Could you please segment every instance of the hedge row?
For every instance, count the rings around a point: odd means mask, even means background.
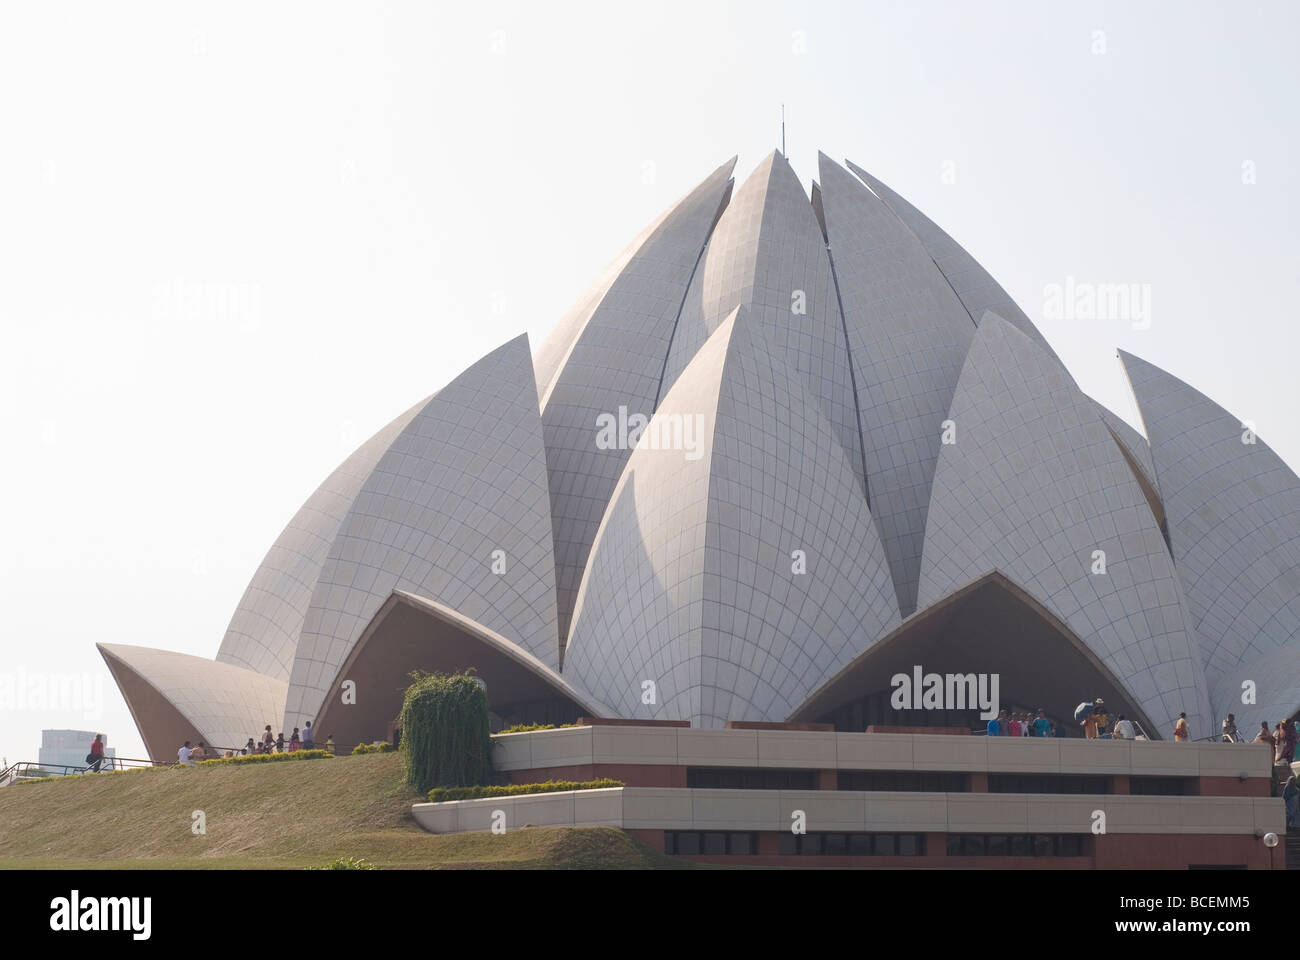
[[[395,749],[391,742],[381,742],[377,745],[362,743],[356,745],[352,751],[352,755],[361,755],[375,753],[384,753],[391,752]]]
[[[284,753],[262,754],[254,754],[197,761],[197,766],[203,766],[225,764],[250,764],[302,760],[326,759],[335,756],[325,749],[313,749],[311,750],[301,750]]]
[[[606,778],[583,782],[561,781],[548,781],[543,783],[434,788],[427,793],[429,801],[435,803],[495,797],[525,795],[569,791],[611,788],[626,786],[622,781]]]
[[[377,866],[362,858],[340,857],[322,866],[309,868],[313,870],[377,870]]]
[[[571,728],[581,726],[576,723],[567,723],[558,725],[554,724],[535,723],[533,724],[518,724],[499,731],[498,734],[508,734],[546,730],[561,728]]]

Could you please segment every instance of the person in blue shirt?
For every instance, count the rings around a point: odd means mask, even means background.
[[[1045,715],[1045,711],[1040,708],[1037,712],[1037,716],[1033,723],[1034,728],[1038,737],[1049,737],[1051,734],[1051,724]]]
[[[1003,736],[1007,735],[1007,715],[1005,710],[1001,710],[997,717],[988,721],[987,736]]]

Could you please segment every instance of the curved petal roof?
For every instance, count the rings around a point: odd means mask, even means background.
[[[949,412],[956,428],[955,442],[943,446],[935,476],[923,558],[919,603],[923,608],[994,569],[1000,570],[1069,626],[1133,695],[1166,736],[1181,710],[1198,731],[1211,723],[1207,689],[1195,633],[1169,554],[1143,494],[1094,404],[1075,387],[1058,362],[1008,322],[987,313],[979,327]],[[1096,551],[1104,551],[1105,573],[1098,572]]]
[[[599,421],[603,417],[649,416],[654,412],[667,353],[685,294],[707,239],[730,194],[734,158],[718,169],[655,223],[621,259],[589,306],[579,311],[580,322],[541,402],[553,523],[560,639],[566,636],[572,607],[595,533],[630,452],[624,445],[597,443]],[[552,365],[550,339],[539,355],[539,365]]]
[[[902,613],[914,611],[930,488],[941,439],[942,427],[976,326],[917,238],[891,210],[845,169],[819,154],[820,194],[834,272],[845,321],[861,425],[870,508],[888,558]]]
[[[344,519],[315,588],[291,676],[286,723],[311,719],[358,637],[394,590],[408,590],[445,604],[511,640],[548,665],[558,665],[550,509],[540,420],[527,337],[523,335],[496,349],[439,391],[408,424],[380,459]]]
[[[709,337],[738,306],[744,306],[751,321],[760,324],[767,340],[800,376],[804,386],[830,422],[836,438],[864,490],[860,432],[842,318],[821,227],[804,190],[785,157],[773,151],[740,187],[718,222],[686,297],[668,357],[660,396],[664,396]]]
[[[1055,353],[1035,325],[991,275],[969,253],[919,210],[879,180],[849,160],[848,167],[879,197],[889,205],[918,238],[965,306],[973,322],[980,323],[987,310],[1010,323],[1055,358]]]
[[[721,726],[727,721],[784,718],[820,683],[899,620],[885,558],[852,467],[800,377],[767,342],[761,325],[739,307],[715,332],[666,396],[646,433],[693,421],[701,427],[698,459],[679,447],[644,444],[633,453],[601,528],[580,593],[566,665],[592,692],[626,716],[687,719],[700,726]],[[645,681],[656,684],[656,703],[642,702]]]
[[[1287,646],[1300,659],[1300,479],[1262,440],[1246,433],[1243,422],[1187,384],[1144,360],[1120,351],[1147,431],[1169,525],[1170,542],[1178,572],[1205,649],[1206,672],[1212,679]]]
[[[704,241],[730,195],[730,177],[736,161],[733,157],[644,229],[602,272],[541,344],[535,359],[535,374],[540,396],[545,399],[591,321],[612,294],[616,300],[609,305],[616,310],[626,309],[617,302],[626,297],[667,297],[673,301],[672,288],[677,284],[683,259],[689,259],[689,270],[693,271]],[[675,298],[674,319],[686,284],[691,279],[688,271]],[[696,237],[702,214],[705,220],[703,235]]]
[[[394,420],[358,448],[321,485],[295,514],[261,562],[233,615],[215,659],[288,681],[299,637],[317,580],[343,519],[367,477],[389,446],[428,400],[424,400]]]
[[[176,752],[186,739],[222,749],[241,748],[250,737],[259,738],[265,726],[270,723],[277,734],[284,710],[286,682],[229,664],[174,652],[135,646],[99,643],[97,647],[108,664],[153,758],[175,760]]]

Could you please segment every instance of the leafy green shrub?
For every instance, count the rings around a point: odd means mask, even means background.
[[[375,753],[384,753],[391,752],[395,749],[391,743],[387,742],[382,742],[375,744],[358,743],[351,751],[352,755],[361,755]]]
[[[414,682],[406,691],[399,719],[404,780],[422,794],[433,787],[458,787],[483,783],[489,774],[491,739],[487,697],[480,681],[468,671],[460,674],[425,674],[417,671],[410,674]]]
[[[253,754],[224,758],[217,758],[199,761],[195,766],[205,766],[227,764],[249,764],[333,758],[333,754],[323,749],[315,749],[271,754]]]
[[[543,783],[452,787],[437,787],[428,792],[428,800],[434,803],[505,796],[513,796],[578,790],[601,789],[626,786],[622,781],[606,778],[584,782],[560,781],[548,781]]]
[[[362,858],[341,857],[319,867],[311,868],[317,870],[374,870],[379,868]]]
[[[508,734],[546,730],[561,728],[572,728],[580,726],[576,723],[565,723],[560,725],[540,723],[532,724],[518,724],[504,729],[498,732],[500,734]]]

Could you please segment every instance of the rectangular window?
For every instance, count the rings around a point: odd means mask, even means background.
[[[1080,856],[1084,855],[1083,844],[1083,838],[1076,835],[1058,835],[1058,856]]]
[[[924,855],[924,834],[900,834],[897,836],[898,846],[897,854],[904,856],[919,856]]]
[[[757,853],[757,835],[751,832],[691,831],[665,831],[665,852],[671,855],[693,856],[698,855],[716,856],[723,855],[751,855]],[[782,842],[782,853],[787,853],[786,844]],[[789,852],[794,852],[792,847]]]
[[[1137,795],[1154,795],[1177,796],[1186,795],[1190,792],[1187,778],[1177,777],[1161,777],[1135,776],[1130,778],[1130,793]]]
[[[895,771],[843,771],[838,774],[837,789],[842,790],[882,792],[969,792],[969,775],[958,773]]]
[[[687,768],[687,787],[697,789],[791,790],[817,790],[817,771],[810,770],[755,769],[739,768]]]
[[[988,780],[990,793],[1061,794],[1110,794],[1109,778],[1102,776],[1076,775],[1052,775],[990,774]]]
[[[848,855],[849,851],[849,846],[848,835],[841,833],[829,833],[823,835],[823,855]]]
[[[697,855],[701,853],[700,838],[699,833],[690,831],[684,831],[676,833],[675,849],[675,853],[679,855]]]
[[[948,856],[1031,857],[1060,856],[1086,856],[1088,836],[1084,835],[1024,834],[1007,835],[1001,834],[948,834],[946,840]]]
[[[778,849],[781,856],[923,856],[925,852],[925,839],[923,834],[861,833],[830,832],[798,835],[783,832],[778,835]],[[732,836],[747,836],[757,852],[757,834],[744,835],[732,834]],[[729,852],[736,853],[741,851],[733,844]],[[956,835],[952,835],[950,842],[961,839]]]

